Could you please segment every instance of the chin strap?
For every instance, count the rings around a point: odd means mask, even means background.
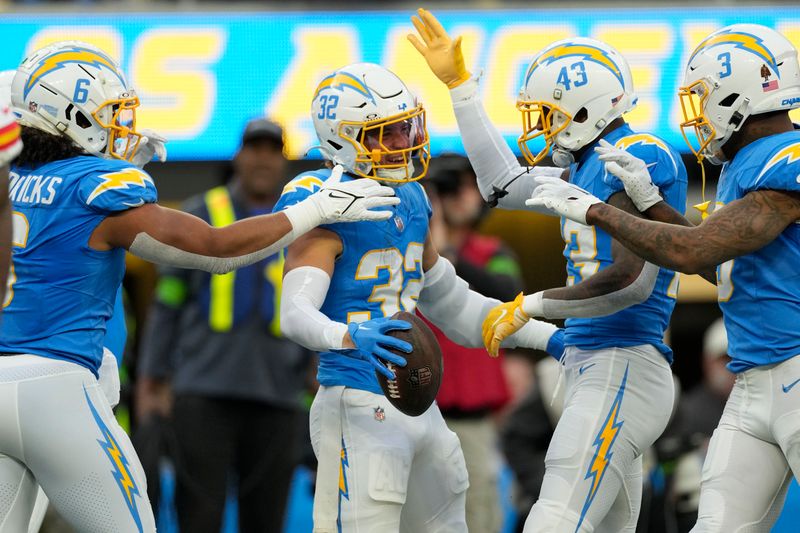
[[[705,169],[702,156],[698,156],[697,161],[701,168],[701,177],[702,183],[701,194],[702,202],[694,205],[693,207],[698,210],[701,214],[701,220],[705,220],[710,214],[708,211],[711,203],[708,199],[707,201],[705,195],[706,180]]]

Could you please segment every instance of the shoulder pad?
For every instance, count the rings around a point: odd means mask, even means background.
[[[278,201],[273,209],[273,212],[280,211],[305,199],[322,188],[324,182],[328,177],[330,171],[313,171],[300,174],[288,183],[284,188]]]
[[[774,149],[764,158],[765,162],[763,166],[757,173],[752,186],[743,188],[750,190],[766,189],[800,191],[800,141]]]
[[[121,211],[157,201],[157,191],[153,180],[147,172],[129,163],[120,161],[111,161],[99,159],[99,163],[85,173],[78,188],[80,198],[89,207],[95,210],[112,212]]]

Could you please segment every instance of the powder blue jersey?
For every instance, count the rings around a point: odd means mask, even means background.
[[[414,312],[423,281],[422,260],[424,243],[426,239],[431,208],[422,186],[415,182],[396,187],[395,192],[402,202],[396,206],[384,208],[393,211],[394,217],[382,222],[367,221],[320,226],[336,233],[342,241],[343,249],[341,256],[337,258],[329,289],[320,311],[333,320],[341,323],[358,322],[380,317],[391,316],[399,310]],[[320,353],[318,376],[319,383],[328,386],[345,386],[382,394],[373,366],[368,362],[334,352]],[[302,174],[288,184],[274,209],[279,211],[304,199],[321,188],[322,184],[330,175],[330,170],[325,169]],[[352,180],[351,176],[343,175],[343,181]]]
[[[651,296],[644,302],[607,316],[591,318],[573,318],[566,321],[565,344],[589,350],[650,344],[660,350],[668,361],[672,363],[672,351],[662,340],[675,304],[679,278],[676,272],[662,268]],[[634,133],[627,124],[605,135],[606,141],[645,161],[652,179],[669,205],[681,213],[685,210],[687,179],[686,171],[679,154],[661,139],[646,133]],[[562,235],[566,244],[564,255],[567,260],[568,285],[580,282],[612,264],[612,238],[600,228],[583,225],[561,218]],[[573,165],[570,182],[588,191],[604,201],[624,189],[622,181],[605,171],[604,165],[591,146],[579,162]]]
[[[90,156],[80,156],[49,163],[33,169],[12,166],[10,176],[10,194],[13,212],[13,241],[12,262],[0,332],[0,352],[33,354],[70,361],[84,366],[96,374],[101,362],[107,321],[111,318],[125,266],[125,250],[120,248],[104,251],[93,250],[88,244],[90,236],[103,219],[110,214],[157,201],[156,189],[150,175],[129,163]]]
[[[797,331],[800,320],[800,223],[792,223],[775,240],[758,250],[723,263],[717,269],[718,298],[728,335],[728,352],[732,359],[728,366],[731,371],[740,372],[753,367],[778,363],[800,354],[800,336]],[[755,190],[776,190],[800,192],[800,132],[792,131],[759,139],[740,150],[732,160],[724,166],[719,179],[716,208],[741,198]]]

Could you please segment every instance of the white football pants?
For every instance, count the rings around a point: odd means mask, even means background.
[[[101,366],[98,372],[99,376],[98,381],[102,390],[112,409],[116,407],[120,400],[120,387],[119,370],[116,357],[108,348],[104,348]],[[49,500],[39,485],[29,524],[27,529],[28,533],[38,533],[42,525],[49,505]],[[27,487],[22,490],[27,493]]]
[[[800,357],[796,357],[779,364],[754,368],[738,374],[719,424],[712,437],[703,467],[698,518],[692,533],[769,533],[780,514],[792,474],[800,477]]]
[[[333,448],[339,474],[338,519],[342,533],[466,533],[465,505],[468,482],[466,467],[458,438],[446,425],[436,403],[418,418],[404,415],[389,403],[385,396],[350,388],[322,386],[319,390],[311,407],[310,424],[311,441],[320,464],[317,483],[322,483],[322,473],[328,466],[324,450]],[[324,418],[340,412],[341,431],[327,431]]]
[[[155,523],[146,491],[146,481],[137,457],[126,434],[117,424],[108,401],[97,380],[87,369],[72,363],[30,355],[0,356],[0,533],[27,531],[39,484],[65,520],[81,532],[154,532]]]
[[[612,348],[589,351],[567,346],[565,357],[566,390],[564,410],[551,440],[545,460],[546,470],[539,499],[534,505],[525,523],[524,533],[607,533],[634,532],[641,502],[642,482],[642,454],[665,429],[673,407],[674,387],[670,367],[660,352],[649,344],[626,348]]]

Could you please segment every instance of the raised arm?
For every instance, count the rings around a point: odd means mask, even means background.
[[[609,205],[601,203],[593,204],[586,213],[587,222],[602,228],[639,255],[652,262],[685,273],[701,273],[730,259],[758,250],[771,242],[788,226],[800,218],[800,194],[786,191],[760,190],[751,192],[743,197],[717,210],[698,226],[686,227],[639,219]]]
[[[408,35],[409,40],[425,59],[432,71],[450,90],[455,114],[466,152],[477,175],[479,188],[484,199],[492,205],[510,209],[527,209],[524,202],[529,198],[535,185],[532,179],[536,176],[561,176],[564,170],[552,167],[539,167],[527,168],[521,166],[501,135],[489,120],[478,94],[478,79],[472,77],[465,67],[461,47],[461,37],[452,40],[437,19],[428,11],[420,9],[417,17],[412,17],[412,21],[419,35]]]
[[[224,227],[214,227],[194,216],[154,204],[148,204],[107,217],[98,227],[91,237],[90,246],[101,250],[120,246],[151,262],[177,267],[198,269],[215,273],[223,273],[254,263],[279,251],[296,239],[318,225],[326,223],[365,220],[384,220],[392,214],[388,211],[372,211],[373,208],[399,204],[391,188],[383,186],[372,180],[362,179],[341,183],[336,175],[326,182],[323,188],[311,196],[279,213],[247,218]]]
[[[698,226],[687,227],[641,219],[605,203],[574,185],[544,177],[528,204],[549,209],[555,213],[580,223],[595,225],[602,228],[629,249],[649,262],[681,272],[693,274],[703,272],[728,260],[757,250],[770,243],[790,224],[800,218],[800,193],[774,190],[760,190],[749,192],[745,196],[718,209]]]

